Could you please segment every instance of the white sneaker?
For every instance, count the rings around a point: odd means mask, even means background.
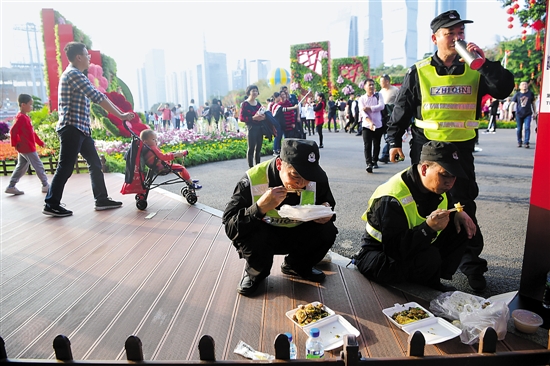
[[[474,152],[479,152],[483,151],[483,149],[477,146],[474,147]]]
[[[24,194],[24,191],[21,191],[15,187],[7,187],[5,191],[5,193],[16,195],[20,195]]]
[[[42,186],[41,191],[43,193],[47,193],[49,191],[50,185],[48,184],[44,186]]]

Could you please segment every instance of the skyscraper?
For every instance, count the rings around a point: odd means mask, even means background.
[[[359,45],[358,36],[358,20],[357,16],[351,16],[350,19],[349,30],[348,53],[348,57],[358,56],[359,54],[358,43]]]
[[[455,10],[461,15],[461,19],[465,19],[466,15],[467,5],[467,1],[461,0],[437,0],[435,6],[435,12],[434,17],[446,11],[451,10]]]
[[[205,100],[209,100],[213,98],[219,98],[224,96],[229,92],[228,81],[228,76],[226,54],[224,53],[215,53],[204,51],[204,66],[203,70],[204,74],[204,93]]]
[[[150,109],[154,104],[167,102],[166,91],[165,68],[164,50],[154,49],[145,55],[145,61],[141,73],[140,92],[142,96],[141,100],[142,100],[144,104],[141,109]]]
[[[245,68],[248,70],[247,85],[255,83],[259,80],[267,79],[267,75],[271,68],[271,62],[268,60],[254,59],[256,60],[250,60]]]
[[[384,42],[383,44],[384,35],[382,19],[382,2],[376,1],[369,1],[367,13],[365,17],[363,17],[361,27],[362,31],[363,49],[363,55],[369,56],[369,63],[371,68],[378,67],[384,63]],[[395,24],[393,25],[397,26],[399,25]]]
[[[401,0],[389,2],[384,4],[384,24],[391,24],[391,19],[400,19],[405,21],[393,23],[392,27],[389,27],[384,35],[384,44],[388,46],[385,49],[385,59],[390,60],[389,63],[393,65],[398,65],[409,66],[419,60],[418,49],[418,34],[417,29],[418,7],[418,0]],[[371,63],[372,67],[376,67],[377,64]]]

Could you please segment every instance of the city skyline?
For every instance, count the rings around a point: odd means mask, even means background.
[[[145,2],[132,2],[132,10],[148,16],[118,22],[112,21],[108,14],[118,16],[129,3],[121,1],[111,3],[85,2],[77,4],[64,1],[48,2],[3,1],[1,6],[2,16],[2,67],[9,67],[11,62],[27,61],[22,55],[27,48],[20,40],[26,36],[12,27],[34,21],[40,29],[40,8],[52,8],[60,13],[92,39],[93,47],[117,61],[118,76],[128,84],[134,95],[138,94],[138,70],[142,67],[146,54],[153,49],[165,49],[166,73],[179,72],[193,69],[202,62],[201,57],[204,45],[207,52],[227,54],[228,76],[236,69],[238,60],[268,59],[273,67],[289,68],[289,51],[292,44],[330,40],[333,58],[346,57],[348,50],[349,22],[352,14],[358,14],[360,23],[365,18],[367,2],[361,3],[336,2],[326,3],[298,2],[291,5],[302,15],[290,29],[280,26],[281,22],[273,22],[273,27],[266,27],[265,17],[270,17],[270,10],[280,3],[208,3],[180,2],[154,4]],[[519,34],[521,28],[516,24],[516,32],[507,28],[506,14],[499,1],[469,1],[468,12],[477,16],[461,15],[476,22],[467,26],[466,35],[472,34],[471,40],[484,47],[495,43],[495,34],[508,38]],[[435,11],[435,1],[420,2],[418,14],[418,56],[431,51],[429,23]],[[259,15],[258,20],[243,23],[229,16],[234,13],[239,14],[238,8],[253,5]],[[501,13],[503,17],[478,18],[482,7],[493,8],[492,14]],[[386,8],[388,2],[383,2],[384,30],[391,29]],[[386,54],[391,43],[389,35],[384,35],[384,62],[389,65]],[[209,15],[209,27],[203,27],[199,19],[206,11]],[[364,54],[363,35],[359,34],[359,55]],[[306,24],[309,31],[303,33],[296,27],[300,21]],[[180,12],[179,28],[170,21]],[[160,20],[160,14],[167,19],[163,22],[154,22],[156,16]],[[96,24],[110,24],[106,30]],[[475,31],[476,27],[487,28],[484,32]],[[359,25],[360,29],[366,25]]]

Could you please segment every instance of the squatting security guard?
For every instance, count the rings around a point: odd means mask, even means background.
[[[334,224],[335,215],[304,222],[280,217],[277,210],[285,203],[292,206],[311,204],[335,207],[335,201],[329,186],[327,175],[319,165],[319,148],[314,141],[288,138],[283,141],[280,155],[270,160],[257,165],[247,171],[246,175],[238,182],[231,199],[227,204],[223,217],[226,233],[236,247],[240,257],[246,260],[245,274],[236,290],[243,295],[251,295],[256,291],[264,279],[269,276],[275,254],[287,254],[280,270],[285,274],[299,276],[309,281],[320,282],[325,279],[325,274],[313,266],[322,259],[334,243],[338,231]]]
[[[428,141],[433,140],[451,142],[458,148],[462,167],[468,179],[458,178],[451,192],[454,199],[465,206],[465,210],[477,225],[475,200],[479,191],[475,178],[473,151],[475,147],[476,131],[481,113],[481,100],[484,95],[488,94],[497,99],[503,99],[509,96],[514,87],[514,78],[512,73],[502,67],[501,63],[486,60],[483,51],[473,43],[468,43],[467,50],[479,53],[484,62],[482,67],[475,71],[462,62],[455,48],[455,41],[464,39],[464,24],[473,21],[463,20],[455,9],[439,15],[431,21],[432,42],[438,46],[434,55],[413,65],[408,71],[398,95],[392,115],[388,125],[388,141],[390,145],[390,160],[395,163],[396,157],[404,158],[402,148],[402,136],[413,120],[410,158],[412,164],[418,164],[422,146]],[[483,238],[478,226],[477,233],[469,242],[459,269],[468,277],[469,286],[476,290],[481,291],[487,286],[483,273],[487,271],[487,261],[478,257],[483,249]]]

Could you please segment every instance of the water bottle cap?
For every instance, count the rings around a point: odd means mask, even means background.
[[[287,333],[284,333],[287,337],[290,343],[291,341],[292,343],[293,337],[292,339],[292,334],[289,332],[285,332]]]
[[[320,330],[317,328],[311,328],[310,331],[310,335],[313,337],[318,337],[320,334]]]

